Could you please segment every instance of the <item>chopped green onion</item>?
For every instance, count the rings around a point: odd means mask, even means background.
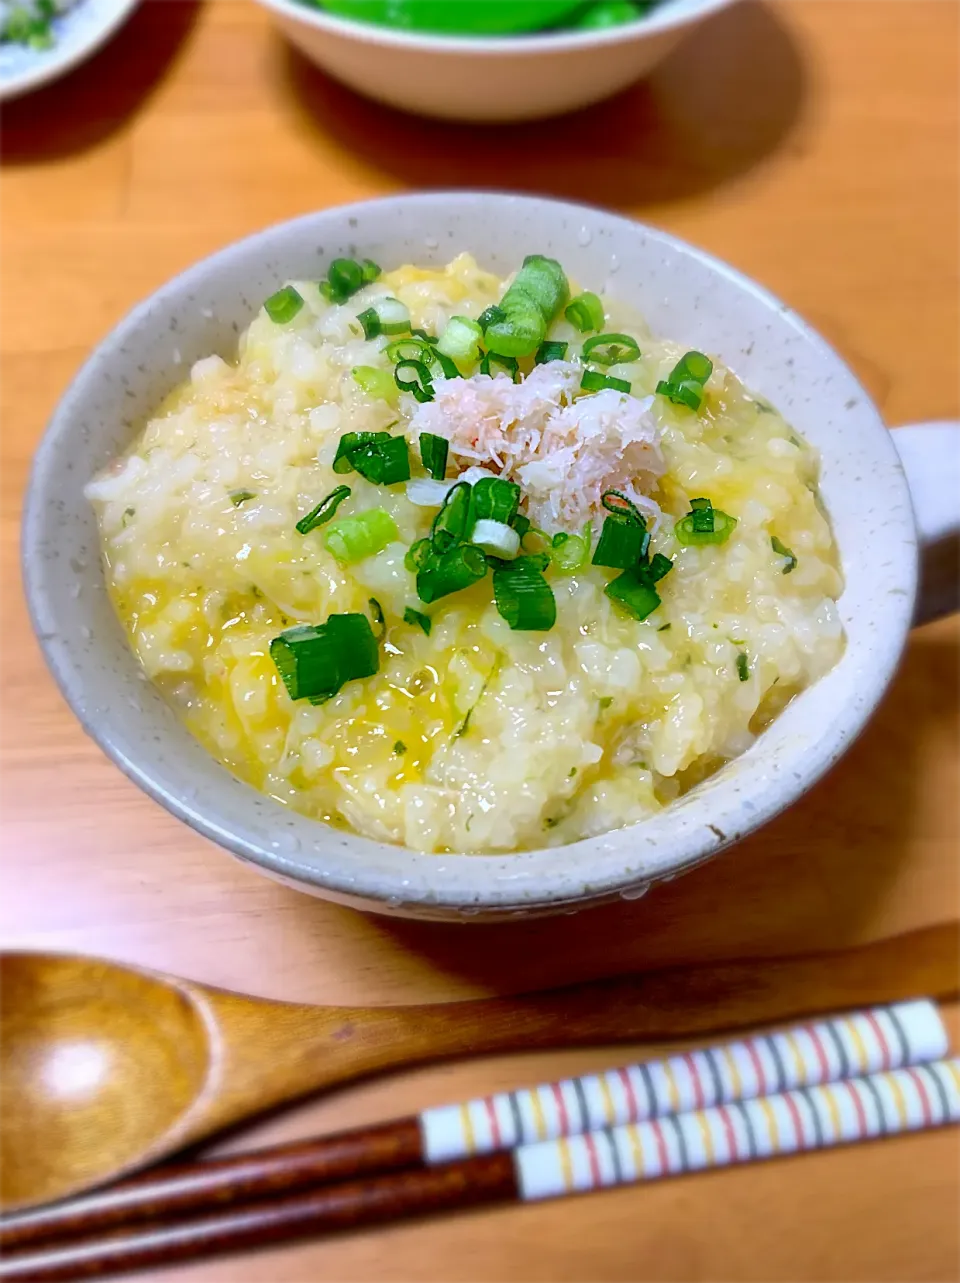
[[[673,563],[671,559],[657,552],[650,561],[646,568],[648,576],[652,582],[656,582],[663,578],[673,567]]]
[[[417,575],[417,594],[423,602],[430,603],[440,598],[465,589],[484,578],[487,572],[487,563],[485,555],[481,549],[470,544],[459,544],[450,548],[439,556],[431,557]]]
[[[739,681],[746,682],[749,678],[749,663],[747,655],[743,652],[739,652],[736,661],[736,665]]]
[[[385,353],[390,362],[414,360],[428,364],[432,363],[434,351],[429,342],[419,337],[404,337],[393,341],[386,346]]]
[[[359,290],[365,283],[362,266],[354,260],[345,258],[337,258],[332,261],[328,270],[327,280],[321,283],[320,291],[327,300],[334,303],[343,303]]]
[[[405,623],[420,627],[425,635],[429,636],[432,628],[432,621],[430,617],[408,606],[404,611],[403,619]]]
[[[602,506],[610,513],[636,522],[645,526],[645,518],[638,508],[628,496],[621,491],[612,488],[605,491],[601,498]]]
[[[443,480],[445,474],[449,448],[449,443],[447,439],[438,435],[422,432],[419,439],[419,445],[422,463],[429,476],[436,480]]]
[[[592,532],[589,524],[587,524],[582,535],[570,535],[565,532],[560,532],[554,535],[552,542],[551,563],[556,573],[563,575],[576,573],[587,565],[590,554]]]
[[[484,310],[476,321],[484,334],[488,326],[495,323],[504,321],[506,318],[506,313],[502,308],[497,305],[493,305]]]
[[[720,545],[726,542],[737,524],[737,520],[725,512],[713,508],[709,499],[691,499],[691,512],[675,524],[674,533],[679,543],[685,546],[694,546],[710,544]]]
[[[432,401],[435,397],[431,375],[425,364],[418,360],[402,360],[397,363],[394,373],[394,377],[397,387],[402,391],[412,393],[416,400],[421,403]],[[412,377],[400,377],[407,374],[412,372]]]
[[[520,537],[510,525],[500,521],[480,518],[475,524],[471,536],[471,542],[482,549],[486,553],[504,559],[514,559],[520,551]]]
[[[383,432],[346,433],[341,437],[333,463],[334,472],[341,474],[354,470],[373,484],[384,485],[393,485],[410,479],[409,457],[406,439]]]
[[[480,373],[488,375],[497,373],[491,370],[492,365],[499,366],[501,370],[509,375],[514,383],[519,382],[519,366],[516,357],[498,355],[491,352],[485,352],[481,355],[480,364]]]
[[[434,549],[439,553],[462,541],[466,538],[471,512],[471,488],[468,483],[462,482],[453,486],[444,499],[443,505],[434,520],[430,536]]]
[[[594,392],[606,389],[612,389],[627,394],[631,393],[631,383],[627,381],[592,370],[586,370],[583,374],[580,387],[582,391]]]
[[[292,700],[307,698],[317,704],[335,697],[346,682],[375,675],[379,670],[379,652],[369,620],[362,613],[332,614],[323,625],[300,625],[285,631],[270,642],[270,655]]]
[[[531,255],[525,259],[515,279],[505,292],[498,307],[502,317],[488,322],[484,329],[485,343],[488,350],[499,355],[517,357],[533,354],[546,335],[546,331],[567,297],[569,288],[565,274],[559,262],[541,255]]]
[[[534,364],[538,365],[564,359],[569,346],[567,342],[545,340],[539,347],[536,352]]]
[[[520,499],[520,488],[518,484],[496,477],[483,477],[472,487],[473,516],[477,519],[487,519],[510,524],[517,515]]]
[[[295,528],[303,536],[332,519],[340,503],[351,494],[350,488],[344,485],[338,486],[296,524]]]
[[[363,327],[365,338],[369,340],[381,334],[390,335],[402,334],[410,330],[410,315],[406,305],[393,297],[385,297],[377,301],[357,316]]]
[[[341,563],[349,564],[363,560],[378,553],[400,536],[392,516],[382,508],[373,508],[338,520],[329,525],[323,536],[324,547]]]
[[[383,640],[386,634],[386,626],[384,614],[381,604],[376,598],[371,598],[367,600],[370,606],[374,621],[377,626],[376,638],[378,642]]]
[[[431,348],[431,358],[433,363],[439,364],[444,377],[451,379],[460,377],[460,372],[456,365],[448,356],[441,352],[436,348]]]
[[[597,546],[592,557],[592,564],[620,569],[625,569],[636,565],[644,555],[649,542],[649,535],[643,523],[625,519],[615,515],[610,515],[605,519]]]
[[[403,741],[397,740],[393,747],[393,753],[398,756],[407,753],[407,747]]]
[[[269,318],[276,324],[285,324],[292,320],[300,311],[304,302],[303,298],[294,287],[288,285],[283,287],[265,300],[263,306]]]
[[[564,313],[566,320],[582,333],[601,329],[604,322],[604,309],[600,298],[594,293],[587,291],[574,298],[567,306]]]
[[[246,501],[256,498],[256,493],[246,489],[239,489],[229,493],[230,500],[234,507],[238,507]]]
[[[522,541],[531,528],[532,524],[531,520],[525,515],[517,513],[510,521],[511,526],[516,530]]]
[[[373,432],[346,433],[341,436],[332,466],[335,473],[342,474],[347,473],[353,470],[352,456],[362,448],[389,439],[389,432]]]
[[[633,566],[626,569],[618,576],[606,585],[604,590],[606,595],[635,619],[642,620],[654,611],[660,603],[661,599],[655,588],[651,585],[643,567]]]
[[[771,544],[775,553],[788,559],[787,564],[783,567],[782,574],[788,574],[798,565],[798,560],[794,553],[787,547],[774,535],[771,539]]]
[[[657,385],[656,392],[667,397],[675,404],[684,405],[693,410],[698,410],[701,405],[704,385],[713,372],[713,364],[703,353],[691,351],[685,354],[670,373],[667,380],[661,380]]]
[[[395,381],[390,372],[381,368],[372,366],[358,366],[353,368],[352,373],[354,380],[365,394],[379,400],[383,400],[392,405],[396,405],[398,400],[398,392]]]
[[[410,573],[414,573],[423,568],[432,557],[432,548],[430,539],[422,538],[409,547],[404,558],[404,566]]]
[[[496,608],[513,631],[548,631],[556,622],[556,601],[552,590],[543,575],[541,559],[523,556],[493,571],[493,585]]]
[[[641,354],[639,346],[631,336],[621,333],[603,333],[595,336],[585,341],[582,348],[582,359],[605,366],[638,360]]]
[[[361,273],[361,277],[364,284],[371,283],[381,275],[381,268],[373,261],[369,259],[365,259],[360,262]]]
[[[479,345],[483,335],[482,327],[477,321],[461,316],[455,316],[450,319],[436,345],[436,351],[462,365],[471,365],[477,361],[479,354]]]

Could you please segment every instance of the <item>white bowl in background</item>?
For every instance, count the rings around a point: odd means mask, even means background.
[[[732,4],[734,0],[663,0],[644,19],[605,30],[579,30],[504,37],[459,37],[407,31],[341,18],[295,0],[259,0],[274,16],[283,33],[311,60],[333,77],[373,99],[417,114],[466,121],[503,122],[542,118],[580,108],[607,98],[646,74],[711,13]]]
[[[0,45],[0,102],[38,88],[63,75],[91,56],[114,35],[138,4],[140,0],[80,0],[77,6],[55,19],[55,43],[48,49],[38,50],[7,42]]]
[[[463,192],[398,196],[319,212],[267,229],[196,264],[135,308],[92,353],[65,394],[36,453],[26,501],[21,542],[28,606],[48,664],[83,726],[126,773],[171,812],[258,869],[296,888],[361,908],[413,917],[457,920],[549,913],[641,894],[734,843],[798,799],[847,749],[877,705],[898,663],[915,609],[918,534],[907,483],[894,441],[866,392],[836,353],[788,307],[732,268],[669,235],[597,209],[530,197]],[[234,777],[201,747],[142,671],[114,611],[103,578],[96,518],[82,491],[87,480],[121,452],[194,361],[215,351],[228,358],[263,299],[289,278],[320,278],[337,255],[370,256],[388,270],[409,261],[438,265],[469,249],[484,266],[505,276],[530,252],[554,255],[582,285],[608,289],[643,313],[655,331],[717,356],[777,407],[822,454],[821,492],[832,520],[846,577],[838,607],[848,642],[838,665],[792,702],[746,752],[661,812],[641,823],[569,845],[505,856],[427,855],[335,829],[293,812]],[[900,430],[926,536],[943,552],[956,551],[960,493],[957,424]],[[955,605],[956,579],[947,573],[931,584],[941,611]]]

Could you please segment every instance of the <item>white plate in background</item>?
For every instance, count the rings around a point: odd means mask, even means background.
[[[66,73],[97,51],[120,28],[140,0],[78,0],[77,6],[53,20],[54,43],[50,48],[38,50],[11,42],[0,43],[0,102],[37,88]]]

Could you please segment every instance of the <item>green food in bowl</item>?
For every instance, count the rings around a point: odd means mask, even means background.
[[[650,7],[651,0],[588,0],[587,5],[581,0],[322,0],[304,0],[314,7],[323,9],[339,17],[412,31],[440,34],[470,36],[489,36],[508,35],[567,27],[601,29],[636,20]]]

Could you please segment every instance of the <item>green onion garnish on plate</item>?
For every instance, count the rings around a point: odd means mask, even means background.
[[[713,365],[710,359],[700,352],[690,351],[685,354],[671,372],[667,380],[658,381],[656,392],[666,397],[676,404],[685,406],[693,410],[699,410],[702,401],[704,385],[713,372]]]
[[[449,446],[448,439],[438,435],[422,432],[419,439],[419,446],[422,463],[429,476],[436,480],[443,480],[445,475]]]
[[[611,515],[605,519],[597,545],[592,558],[592,565],[621,569],[626,569],[636,565],[646,553],[650,537],[644,524]]]
[[[389,544],[399,538],[399,533],[392,517],[384,509],[374,508],[339,519],[328,526],[323,537],[324,546],[341,563],[350,564],[363,560],[380,552]]]
[[[741,682],[746,682],[749,678],[749,663],[747,654],[744,652],[739,652],[736,661],[736,665],[738,677]]]
[[[471,488],[469,484],[462,482],[453,486],[447,494],[439,511],[435,517],[431,527],[430,540],[433,549],[438,553],[445,552],[454,545],[466,539],[471,513]]]
[[[495,323],[504,321],[507,315],[499,305],[493,305],[485,309],[477,319],[477,322],[480,327],[482,332],[485,333],[488,326]]]
[[[347,258],[336,258],[329,265],[327,279],[320,284],[321,293],[327,301],[334,303],[342,303],[379,275],[379,268],[368,259],[362,264]]]
[[[406,359],[397,362],[394,373],[394,377],[397,387],[402,391],[411,393],[419,403],[424,403],[434,400],[434,389],[431,375],[427,367],[422,361]]]
[[[661,599],[658,593],[651,583],[643,567],[633,566],[627,569],[605,586],[604,590],[606,595],[628,614],[637,620],[642,620],[654,611],[660,603]]]
[[[575,297],[567,306],[564,314],[566,320],[582,333],[600,330],[603,326],[605,317],[603,305],[599,297],[594,292],[586,291]]]
[[[471,365],[478,360],[480,343],[483,336],[482,326],[476,321],[462,316],[454,316],[449,321],[435,346],[438,353],[462,365]]]
[[[545,340],[539,347],[536,352],[534,364],[538,365],[564,359],[569,346],[567,342]]]
[[[393,335],[404,334],[410,330],[410,314],[406,306],[396,298],[388,297],[379,300],[359,314],[357,318],[363,327],[364,337],[369,340],[381,335]]]
[[[392,373],[379,367],[371,366],[355,366],[352,371],[353,378],[362,391],[367,395],[387,402],[392,405],[396,405],[398,401],[398,390]]]
[[[674,534],[680,544],[686,546],[694,546],[711,544],[718,545],[725,543],[729,538],[737,524],[737,519],[722,511],[713,508],[710,500],[706,498],[691,499],[691,512],[677,522],[674,528]]]
[[[514,631],[546,631],[553,627],[557,613],[555,595],[542,574],[542,558],[522,556],[512,562],[497,567],[493,573],[494,598],[498,612]]]
[[[373,484],[388,486],[407,481],[410,477],[409,454],[406,439],[386,432],[345,433],[341,438],[333,463],[334,472],[341,474],[354,470]]]
[[[426,564],[417,573],[417,592],[421,601],[429,603],[456,592],[464,590],[485,577],[488,568],[485,554],[481,549],[470,544],[456,544],[439,555],[431,554],[426,560]]]
[[[520,485],[502,478],[486,477],[476,482],[472,489],[472,512],[475,519],[482,519],[511,524],[518,511],[520,499]]]
[[[295,700],[305,698],[314,703],[322,703],[334,697],[347,682],[375,675],[379,670],[379,650],[367,615],[356,613],[332,614],[323,625],[299,625],[282,633],[270,642],[270,653],[290,697]]]
[[[548,328],[567,298],[569,289],[567,278],[559,262],[541,255],[532,255],[525,258],[518,274],[501,299],[498,308],[502,316],[483,325],[485,344],[488,351],[504,356],[519,357],[533,354],[544,339]]]
[[[631,382],[593,370],[585,370],[582,377],[580,386],[582,391],[593,392],[609,389],[628,394],[631,392]]]
[[[514,383],[518,383],[520,379],[519,365],[515,357],[505,356],[490,352],[484,352],[481,357],[479,369],[481,374],[495,375],[499,370],[509,375]]]
[[[788,574],[795,568],[798,563],[798,559],[792,551],[781,542],[777,536],[772,536],[771,543],[774,552],[783,557],[787,558],[787,563],[782,570],[782,574]]]
[[[283,287],[265,300],[263,306],[269,318],[276,324],[285,324],[291,321],[299,312],[303,306],[305,300],[293,286],[288,285]]]
[[[338,507],[351,493],[350,488],[344,485],[339,485],[297,523],[295,528],[303,536],[332,519]]]
[[[605,366],[634,361],[640,358],[641,354],[639,346],[631,336],[621,333],[605,333],[596,335],[585,341],[582,347],[582,359]]]
[[[553,536],[551,548],[551,564],[555,572],[562,575],[573,574],[585,567],[589,562],[592,537],[591,527],[587,523],[582,535],[571,535],[565,532],[559,532]]]
[[[404,622],[410,625],[420,627],[425,635],[429,636],[432,628],[432,621],[430,617],[408,606],[404,611],[403,618]]]

